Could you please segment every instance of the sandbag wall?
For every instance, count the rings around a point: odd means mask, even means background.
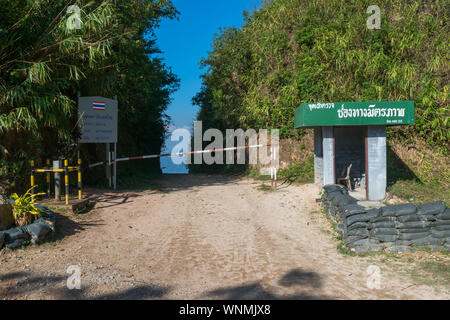
[[[35,205],[40,211],[40,218],[35,221],[31,224],[26,226],[12,228],[4,231],[0,231],[0,250],[4,246],[10,249],[14,249],[20,247],[28,241],[34,244],[38,243],[42,241],[50,234],[55,231],[55,223],[56,217],[53,211],[45,207],[39,205]],[[8,201],[13,202],[13,199]]]
[[[450,250],[450,210],[443,201],[439,201],[422,205],[404,204],[368,209],[357,204],[358,200],[350,196],[345,188],[339,185],[329,185],[324,187],[321,200],[327,215],[336,223],[338,232],[342,235],[344,243],[351,251],[355,253],[386,250],[392,252],[411,252],[420,247],[426,247],[437,250],[442,249]]]

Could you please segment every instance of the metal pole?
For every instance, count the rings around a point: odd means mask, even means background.
[[[114,174],[113,173],[114,190],[118,189],[117,188],[117,143],[114,143]]]
[[[68,164],[68,160],[64,160],[64,167],[65,185],[65,202],[67,206],[69,203],[69,177]]]
[[[108,173],[109,183],[109,187],[113,186],[112,185],[112,181],[111,168],[111,152],[109,152],[108,155]]]
[[[106,163],[105,161],[106,165],[106,178],[109,179],[109,168],[110,162],[109,164],[110,150],[110,144],[108,143],[106,143]]]
[[[46,175],[47,189],[47,193],[48,197],[50,197],[51,191],[51,176],[50,172],[47,172]],[[50,159],[46,159],[46,161],[47,169],[49,170],[51,169],[50,164]]]
[[[31,188],[31,194],[34,195],[35,193],[34,188],[35,184],[34,173],[35,175],[35,170],[34,165],[35,167],[34,160],[31,160],[30,165],[31,163],[31,174],[30,181],[32,190]]]
[[[59,172],[55,172],[54,174],[55,186],[55,199],[56,201],[60,201],[61,199],[61,175]],[[61,169],[61,160],[55,160],[57,161],[53,161],[53,169]]]
[[[116,190],[117,186],[117,160],[117,141],[115,141],[114,146],[114,154],[113,158],[114,164],[114,171],[113,176],[114,190]],[[114,101],[115,99],[117,102],[118,98],[116,94],[114,97]]]
[[[78,153],[78,196],[79,200],[82,200],[82,178],[81,167],[82,161]]]

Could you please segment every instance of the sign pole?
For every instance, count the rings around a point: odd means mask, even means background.
[[[106,178],[108,179],[109,183],[109,187],[111,187],[111,181],[110,172],[111,160],[110,143],[106,143]]]
[[[117,143],[114,143],[114,165],[113,170],[114,168],[113,178],[114,190],[118,189],[117,188]]]
[[[117,153],[117,138],[116,141],[114,143],[114,157],[113,162],[114,160],[114,165],[113,169],[114,169],[113,175],[113,179],[114,189],[115,191],[117,188]],[[114,100],[118,101],[117,96],[116,94],[114,97]]]

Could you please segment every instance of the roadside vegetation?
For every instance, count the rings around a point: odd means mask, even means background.
[[[261,129],[279,128],[283,139],[288,138],[301,139],[308,130],[294,130],[294,111],[301,103],[337,101],[381,101],[414,100],[416,108],[416,125],[410,126],[388,127],[388,139],[395,157],[389,156],[389,191],[409,201],[426,201],[439,198],[449,203],[449,162],[450,122],[448,90],[449,74],[448,6],[443,1],[394,1],[384,0],[377,3],[381,10],[381,30],[368,30],[366,23],[369,16],[366,12],[372,1],[360,1],[344,2],[336,0],[326,1],[270,0],[253,12],[244,13],[245,22],[242,28],[224,28],[214,37],[211,52],[201,62],[205,69],[202,89],[193,99],[193,103],[201,107],[197,120],[202,120],[204,129],[213,128],[224,130],[228,128]],[[304,174],[308,166],[303,159],[290,161],[288,172],[297,174],[299,181],[309,181],[312,174]],[[395,168],[405,168],[405,172],[393,172]]]
[[[159,153],[165,137],[165,128],[170,120],[164,112],[170,101],[170,94],[178,87],[178,79],[157,55],[158,49],[155,44],[154,31],[162,19],[176,17],[178,13],[169,0],[128,1],[124,0],[65,1],[53,0],[33,1],[1,0],[0,23],[0,190],[23,192],[29,182],[29,162],[34,159],[38,168],[46,158],[68,158],[73,164],[76,154],[76,142],[79,137],[77,107],[77,96],[94,96],[117,97],[119,101],[119,137],[118,146],[119,154]],[[105,159],[105,147],[96,145],[82,145],[84,165]],[[68,28],[68,21],[72,15],[67,12],[69,4],[80,7],[80,28]],[[97,181],[95,176],[88,175],[85,182]]]

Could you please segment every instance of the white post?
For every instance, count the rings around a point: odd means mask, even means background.
[[[334,136],[333,127],[322,127],[322,131],[323,155],[323,185],[336,184],[335,178],[335,174],[334,161],[335,157],[334,150]]]
[[[274,167],[273,148],[271,145],[270,152],[270,164],[271,180],[271,187],[273,187],[274,183],[274,174],[275,176]]]
[[[277,173],[278,169],[277,164],[277,149],[278,148],[274,147],[274,170],[275,190],[277,187]]]

